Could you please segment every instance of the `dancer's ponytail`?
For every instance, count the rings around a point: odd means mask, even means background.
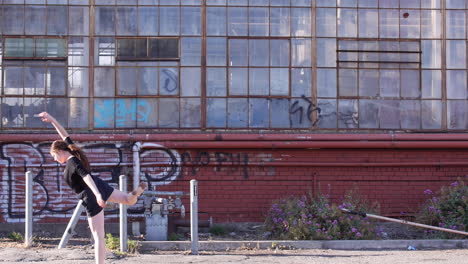
[[[91,172],[91,170],[89,162],[85,154],[80,147],[79,148],[76,144],[72,144],[68,145],[65,141],[59,140],[57,140],[52,143],[51,148],[51,152],[59,150],[66,151],[78,158],[81,162],[84,168],[89,172]]]

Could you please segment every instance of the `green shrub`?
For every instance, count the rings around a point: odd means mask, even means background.
[[[460,178],[449,186],[445,186],[435,193],[429,189],[425,190],[424,194],[428,196],[427,200],[422,206],[416,216],[416,221],[424,224],[457,230],[468,231],[468,188],[463,180]],[[462,238],[466,238],[466,236],[446,232],[429,230],[425,232],[435,238],[454,238],[458,237]]]
[[[291,196],[275,201],[269,211],[265,221],[267,230],[271,232],[273,237],[280,239],[307,240],[313,240],[366,239],[374,239],[378,237],[374,224],[367,218],[363,218],[359,216],[346,214],[339,208],[345,208],[354,210],[367,209],[374,212],[379,207],[370,205],[361,197],[354,199],[357,194],[356,190],[347,193],[343,202],[340,206],[331,203],[328,197],[324,195],[319,195],[315,198],[306,196],[298,197]]]
[[[114,237],[112,234],[108,233],[106,236],[105,240],[106,248],[117,253],[123,253],[121,252],[120,251],[120,240],[118,237]],[[134,254],[138,253],[139,249],[139,244],[134,240],[128,240],[128,245],[127,243],[128,249],[128,253]]]
[[[21,233],[15,232],[11,232],[13,233],[8,234],[8,238],[14,241],[15,242],[23,242],[24,239]]]
[[[214,235],[221,236],[226,234],[227,232],[225,228],[226,227],[224,227],[220,225],[214,225],[210,227],[209,232]]]

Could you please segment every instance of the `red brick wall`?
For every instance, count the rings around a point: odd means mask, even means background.
[[[299,195],[322,192],[329,195],[333,201],[340,202],[345,192],[356,186],[369,200],[380,202],[382,215],[399,216],[403,211],[406,215],[414,212],[425,198],[423,191],[427,189],[437,190],[441,186],[449,184],[465,174],[468,166],[463,163],[468,159],[468,153],[463,149],[347,149],[258,149],[254,148],[236,149],[190,149],[169,149],[164,147],[160,149],[145,149],[140,152],[142,179],[148,181],[151,187],[166,191],[180,191],[189,192],[189,181],[196,178],[199,182],[199,210],[202,218],[213,217],[216,222],[237,221],[263,221],[263,217],[274,199],[289,195]],[[0,223],[22,222],[24,217],[24,174],[26,169],[31,170],[35,176],[34,193],[35,221],[48,223],[67,222],[72,213],[77,201],[74,195],[62,180],[63,167],[54,163],[48,152],[50,141],[36,143],[26,142],[15,143],[7,142],[1,143],[0,176]],[[129,182],[131,186],[133,174],[131,165],[133,161],[132,142],[99,141],[97,142],[80,142],[93,165],[93,172],[117,188],[118,176],[122,174],[130,175]],[[141,202],[129,209],[130,218],[143,217],[144,208]],[[116,211],[108,210],[106,214],[108,218],[117,218]],[[186,208],[189,209],[188,196],[183,201]]]

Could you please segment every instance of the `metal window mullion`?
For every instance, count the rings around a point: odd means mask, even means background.
[[[88,86],[89,91],[88,104],[89,113],[88,111],[88,128],[94,130],[94,74],[95,44],[95,0],[90,0],[89,15],[89,55],[88,64],[89,62],[88,69]],[[99,57],[99,50],[97,55]],[[99,48],[99,44],[98,47]]]
[[[441,108],[442,106],[442,118],[441,123],[442,121],[441,128],[447,130],[448,127],[447,122],[447,109],[448,109],[447,90],[446,92],[447,87],[446,82],[447,78],[446,73],[447,75],[447,68],[446,64],[447,60],[446,55],[447,41],[446,22],[447,14],[446,5],[445,1],[441,1],[441,16],[442,24],[441,28],[442,32],[441,51],[441,87],[442,91],[441,98],[442,103]]]
[[[200,125],[200,129],[207,129],[207,119],[206,115],[207,111],[206,109],[207,105],[207,88],[206,86],[207,82],[206,78],[207,70],[207,65],[206,50],[207,40],[206,42],[207,35],[206,28],[207,22],[206,1],[202,1],[202,5],[200,10],[201,28],[201,67],[200,72],[201,84],[200,82],[201,88],[201,96],[200,100],[201,108],[200,116],[201,114]],[[224,9],[227,15],[227,8]],[[227,23],[225,23],[225,27],[227,27]]]

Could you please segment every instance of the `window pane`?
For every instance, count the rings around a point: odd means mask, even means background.
[[[225,128],[226,126],[226,120],[228,113],[227,115],[226,108],[226,99],[224,98],[208,98],[207,101],[207,113],[206,111],[207,119],[207,127],[216,127]]]
[[[41,119],[33,116],[36,114],[42,112],[45,110],[46,101],[45,98],[24,98],[24,123],[25,127],[32,128],[38,128],[36,127],[44,128],[46,124],[41,124]],[[46,110],[53,110],[49,113],[54,116],[59,122],[63,124],[65,122],[62,122],[64,115],[66,115],[66,108],[67,108],[66,104],[60,104],[60,100],[64,101],[65,99],[59,98],[61,99],[48,99],[58,105],[51,104],[51,109]],[[61,111],[57,111],[58,108]]]
[[[317,69],[317,93],[319,97],[336,97],[337,93],[337,74],[335,69]]]
[[[222,36],[226,35],[226,8],[222,7],[208,7],[206,13],[207,11],[206,20],[207,18],[206,24],[207,22],[207,35],[211,35]]]
[[[357,96],[357,70],[353,69],[340,69],[339,72],[339,96]]]
[[[422,107],[422,128],[425,129],[439,129],[441,128],[442,116],[442,102],[437,100],[428,100],[424,101],[421,101]]]
[[[117,7],[116,19],[117,21],[117,35],[135,35],[136,33],[137,24],[136,19],[137,18],[136,13],[136,8],[134,7]]]
[[[380,37],[387,38],[395,38],[399,37],[399,12],[397,9],[393,9],[385,10],[380,9],[379,12],[379,31]]]
[[[96,38],[95,45],[95,64],[98,65],[103,66],[107,66],[114,65],[115,63],[115,39],[110,37],[104,38],[106,37],[102,37],[100,38]]]
[[[158,35],[158,30],[159,26],[158,17],[159,16],[158,9],[157,7],[138,7],[138,34],[141,35]]]
[[[419,98],[421,97],[420,84],[420,79],[419,70],[401,70],[400,75],[401,73],[401,96],[404,97]]]
[[[401,100],[400,102],[400,106],[401,112],[400,110],[401,128],[404,129],[421,129],[421,110],[420,101],[416,100]]]
[[[310,8],[292,8],[291,11],[291,24],[292,36],[302,36],[306,37],[311,36],[311,12]]]
[[[291,41],[292,51],[291,49],[292,57],[292,66],[306,67],[311,66],[311,40],[309,39],[292,39]]]
[[[47,93],[49,95],[66,95],[67,77],[66,67],[56,68],[49,67],[47,70],[48,70],[46,83]]]
[[[312,0],[291,0],[291,5],[294,6],[311,6],[312,2]]]
[[[228,127],[233,128],[239,127],[242,128],[247,127],[248,121],[248,106],[247,99],[241,98],[229,98],[228,101]]]
[[[25,95],[44,95],[45,93],[45,82],[46,84],[45,75],[45,67],[24,67],[24,91]]]
[[[89,113],[88,112],[90,108],[89,107],[89,103],[87,98],[70,98],[69,110],[68,127],[73,128],[88,128]]]
[[[68,90],[68,96],[87,97],[89,94],[89,72],[88,68],[69,67],[68,70],[68,85],[69,83]]]
[[[451,9],[464,9],[466,4],[466,1],[464,0],[447,0],[446,7],[446,8]]]
[[[136,100],[135,98],[131,99],[126,99],[118,98],[120,99],[116,99],[115,122],[116,128],[135,128],[136,126]]]
[[[66,6],[47,6],[47,34],[50,35],[63,35],[67,34],[67,20],[68,22],[67,14],[67,10]]]
[[[290,9],[288,8],[271,8],[270,11],[270,32],[271,36],[289,36],[290,34]]]
[[[267,68],[250,68],[249,71],[249,95],[269,95],[269,69]]]
[[[97,128],[114,128],[114,118],[115,108],[114,99],[107,99],[95,98],[94,101],[94,127]]]
[[[229,7],[228,10],[228,32],[230,36],[244,36],[248,35],[247,18],[247,8],[241,7]]]
[[[226,0],[207,0],[206,4],[209,5],[226,5]]]
[[[89,64],[89,39],[84,37],[69,37],[68,40],[68,65],[73,66],[88,66]]]
[[[381,100],[379,104],[380,122],[380,128],[389,129],[396,129],[400,128],[400,101],[394,100]]]
[[[255,8],[251,7],[250,9],[249,7],[249,35],[252,36],[268,36],[269,34],[269,30],[268,26],[269,24],[269,13],[268,8],[259,8],[255,7]]]
[[[12,57],[33,57],[34,55],[34,40],[31,38],[26,38],[22,39],[18,38],[6,38],[5,41],[5,56]]]
[[[159,75],[159,87],[160,91],[159,91],[161,95],[178,95],[179,93],[179,81],[178,72],[177,68],[160,68]]]
[[[25,34],[28,35],[45,35],[46,29],[46,23],[45,25],[46,17],[46,10],[44,6],[26,6],[25,9]]]
[[[65,57],[66,55],[66,40],[64,39],[36,39],[36,57]]]
[[[364,96],[375,97],[379,96],[379,74],[378,70],[368,69],[360,69],[359,72],[359,96]]]
[[[418,10],[400,10],[400,37],[403,38],[419,38],[420,36],[420,11]]]
[[[23,68],[21,67],[5,67],[4,70],[4,94],[9,95],[22,95],[23,93]]]
[[[441,68],[441,41],[439,40],[422,40],[421,42],[422,54],[422,67],[425,68]]]
[[[312,76],[311,69],[309,68],[295,68],[291,69],[291,83],[292,81],[291,88],[292,89],[291,93],[293,97],[298,97],[305,96],[310,97],[311,95],[311,86]]]
[[[87,7],[71,7],[73,6],[69,7],[69,34],[72,35],[87,35],[89,31],[89,8]]]
[[[317,32],[317,36],[320,37],[335,37],[336,35],[336,9],[324,8],[317,8],[316,22]]]
[[[206,62],[208,66],[226,66],[226,38],[207,38],[206,40],[206,44],[207,46],[206,51],[207,55]]]
[[[449,100],[447,103],[447,124],[449,129],[466,129],[468,126],[468,121],[467,123],[468,117],[468,104],[466,100]]]
[[[441,38],[441,11],[439,10],[422,10],[421,13],[421,37],[424,38]]]
[[[8,6],[8,5],[3,7],[3,33],[6,35],[10,34],[11,35],[21,35],[23,34],[24,18],[23,20],[24,13],[23,6]]]
[[[201,64],[201,38],[185,37],[181,39],[181,65],[188,66],[200,66]]]
[[[247,69],[245,68],[230,68],[229,71],[229,95],[247,95],[247,79],[248,81],[247,73]]]
[[[94,75],[95,79],[94,82],[95,96],[102,96],[111,97],[115,96],[115,72],[113,68],[95,68],[94,71]]]
[[[379,104],[380,104],[378,100],[359,100],[359,127],[362,128],[379,128]]]
[[[447,40],[447,68],[450,69],[459,69],[466,68],[466,40]]]
[[[466,22],[465,11],[453,10],[447,10],[446,22],[447,38],[465,38],[466,34],[465,30]]]
[[[253,39],[249,40],[249,65],[252,66],[269,66],[269,59],[270,61],[268,48],[269,46],[269,42],[268,40],[258,39]]]
[[[336,5],[336,1],[332,0],[331,1],[329,0],[316,0],[316,5],[319,7],[335,7]]]
[[[178,7],[160,7],[160,35],[169,35],[173,36],[175,35],[179,35],[180,29],[179,31],[180,25],[179,27],[180,15],[180,11]]]
[[[174,59],[179,58],[179,40],[175,38],[167,38],[163,39],[160,38],[156,39],[150,39],[149,42],[149,53],[150,51],[149,57],[152,58],[172,58]]]
[[[136,95],[136,68],[117,68],[117,95],[123,95],[121,96],[130,95]],[[118,106],[119,102],[117,102]]]
[[[336,59],[337,61],[336,52],[337,49],[336,44],[336,40],[334,39],[317,39],[317,66],[322,67],[336,67]]]
[[[96,15],[96,19],[95,23],[96,27],[95,26],[96,34],[101,35],[114,35],[115,33],[115,11],[113,7],[96,7],[95,9]]]
[[[140,95],[157,95],[158,93],[158,68],[142,67],[138,69],[138,87],[137,94]]]
[[[441,79],[442,79],[440,70],[423,70],[422,73],[422,98],[431,98],[440,99],[441,97],[441,91],[442,83]]]
[[[289,99],[284,99],[280,98],[282,99],[271,99],[271,110],[270,119],[271,128],[290,128],[290,118],[289,114],[290,104]]]
[[[359,10],[359,37],[364,38],[378,37],[378,24],[375,22],[378,21],[378,14],[377,9],[361,9],[363,10]]]
[[[424,8],[440,8],[440,1],[442,0],[421,0],[421,7]],[[454,0],[457,1],[465,1],[463,0]]]
[[[289,69],[287,68],[271,68],[270,71],[270,90],[271,88],[270,94],[273,95],[282,95],[286,96],[289,95]]]
[[[420,8],[420,0],[400,0],[400,8]]]
[[[269,126],[269,122],[270,118],[269,113],[270,112],[269,107],[269,101],[268,99],[258,98],[250,98],[249,101],[249,127],[254,128],[268,128]]]
[[[308,98],[305,97],[301,98],[293,98],[291,101],[290,113],[291,119],[291,123],[293,128],[311,128],[312,126],[312,109],[311,98]]]
[[[318,102],[318,106],[321,110],[320,116],[319,116],[317,124],[317,127],[322,128],[336,128],[337,126],[337,101],[334,99],[319,99]]]
[[[450,99],[467,99],[467,77],[466,70],[448,70],[447,73],[447,98]]]
[[[398,70],[380,70],[380,95],[383,97],[399,97],[400,91],[400,74]]]
[[[194,128],[201,127],[201,102],[200,98],[181,98],[181,120],[180,125],[181,127],[190,128]]]
[[[158,99],[154,98],[138,98],[137,101],[137,111],[136,115],[137,121],[137,127],[140,128],[156,128],[158,125]]]
[[[199,68],[191,68],[183,67],[185,68],[181,68],[181,96],[201,96],[201,69]]]
[[[181,8],[182,28],[181,26],[182,35],[200,35],[201,33],[201,19],[200,8],[198,7],[183,7]]]
[[[357,10],[355,9],[351,9],[339,8],[338,11],[338,18],[337,22],[338,28],[338,36],[341,37],[357,37]]]
[[[164,128],[175,128],[179,127],[179,99],[175,98],[161,98],[159,101],[159,127]]]
[[[270,58],[271,58],[270,62],[270,66],[289,66],[289,41],[287,40],[272,40],[274,39],[270,40]]]
[[[227,92],[226,91],[226,69],[224,68],[207,68],[207,75],[206,79],[207,85],[207,96],[226,96]]]
[[[248,49],[247,40],[245,39],[230,39],[229,42],[229,66],[247,66],[248,61],[247,60]]]

